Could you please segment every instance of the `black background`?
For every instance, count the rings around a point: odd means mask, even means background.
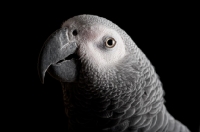
[[[150,60],[154,66],[162,82],[165,93],[166,106],[168,110],[175,118],[183,123],[193,132],[197,132],[199,128],[200,113],[199,106],[200,102],[199,97],[199,64],[199,50],[198,46],[199,30],[197,30],[197,9],[195,4],[181,3],[142,3],[138,4],[134,3],[120,3],[95,1],[91,2],[81,2],[76,1],[72,3],[66,1],[65,3],[52,2],[44,3],[13,3],[13,2],[6,4],[7,10],[2,11],[5,18],[1,20],[7,24],[5,33],[6,42],[5,44],[7,48],[2,48],[2,52],[6,51],[2,56],[2,64],[6,69],[2,68],[2,73],[6,71],[6,74],[2,74],[3,80],[6,84],[3,89],[7,91],[2,93],[4,107],[1,108],[6,111],[1,114],[5,116],[4,122],[7,129],[11,129],[25,131],[53,131],[62,132],[67,131],[66,122],[67,119],[64,113],[64,108],[62,100],[62,92],[60,83],[55,80],[46,74],[45,82],[44,86],[39,79],[37,69],[37,61],[40,50],[44,42],[50,34],[60,27],[63,22],[73,16],[83,14],[92,14],[107,18],[115,23],[127,32]]]

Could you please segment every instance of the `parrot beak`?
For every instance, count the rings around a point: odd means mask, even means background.
[[[77,64],[76,66],[78,56],[76,55],[77,45],[75,42],[70,42],[68,38],[68,30],[66,27],[58,30],[51,34],[44,44],[40,53],[38,60],[38,70],[40,79],[43,84],[46,71],[48,70],[49,74],[56,79],[63,82],[71,82],[75,80],[77,75]]]

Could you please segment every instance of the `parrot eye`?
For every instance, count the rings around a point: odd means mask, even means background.
[[[73,30],[72,34],[75,36],[78,34],[77,30],[75,30],[77,29]]]
[[[108,38],[105,43],[106,47],[111,48],[113,48],[116,44],[116,42],[114,38]]]

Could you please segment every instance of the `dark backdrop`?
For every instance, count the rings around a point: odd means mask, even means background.
[[[9,55],[5,61],[2,61],[2,65],[6,66],[8,72],[3,77],[6,83],[6,94],[3,93],[3,101],[5,104],[5,122],[7,129],[18,129],[22,131],[51,131],[63,132],[67,130],[66,123],[67,118],[64,113],[64,108],[62,98],[61,84],[46,74],[44,86],[39,79],[37,69],[37,61],[40,50],[44,42],[50,34],[60,27],[63,22],[69,18],[81,14],[92,14],[107,18],[115,23],[127,32],[132,38],[138,46],[147,56],[155,67],[156,71],[160,77],[166,94],[165,97],[166,102],[165,104],[168,110],[175,118],[183,123],[193,132],[197,132],[199,125],[199,106],[200,102],[199,97],[199,64],[199,51],[197,38],[199,32],[196,28],[197,24],[197,18],[195,4],[188,5],[188,3],[149,3],[135,4],[126,2],[117,4],[98,1],[94,2],[90,5],[85,2],[79,3],[78,1],[74,3],[60,3],[56,2],[52,3],[12,3],[14,8],[10,7],[10,4],[6,5],[11,12],[3,11],[5,17],[4,21],[9,25],[5,28],[9,30],[5,36],[8,37],[6,43],[7,49],[1,49],[7,52],[2,57]]]

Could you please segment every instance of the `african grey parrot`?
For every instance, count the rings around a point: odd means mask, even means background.
[[[46,41],[40,53],[38,61],[38,68],[41,81],[44,82],[44,78],[46,71],[54,78],[60,81],[62,85],[65,108],[66,114],[68,118],[68,128],[70,132],[78,132],[82,131],[87,132],[189,132],[188,128],[169,114],[165,107],[164,102],[162,85],[159,78],[150,62],[142,51],[137,46],[127,33],[115,24],[104,18],[92,15],[79,15],[69,19],[63,23],[61,28],[54,32]]]

